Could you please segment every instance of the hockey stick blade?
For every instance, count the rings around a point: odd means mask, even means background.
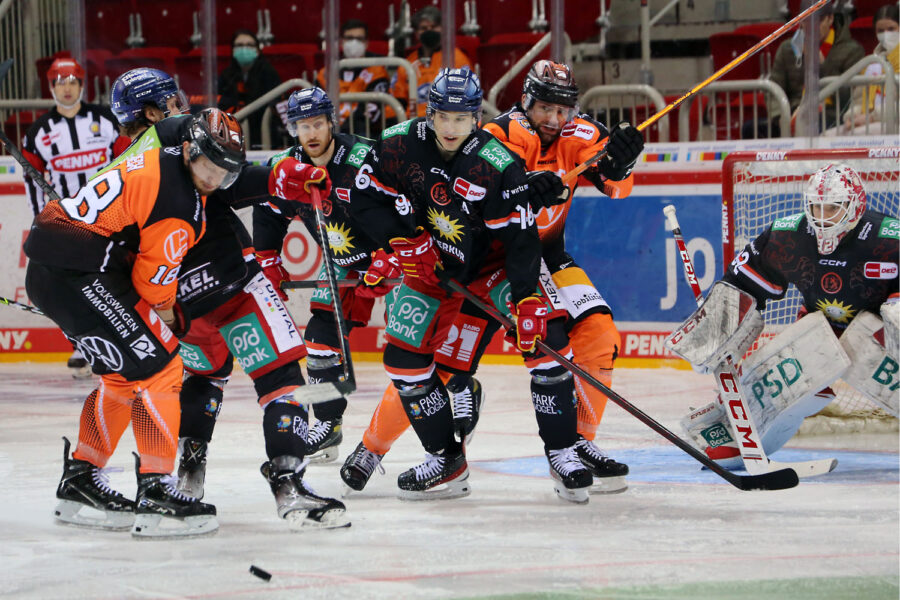
[[[795,471],[799,478],[803,478],[812,477],[828,473],[834,470],[838,463],[838,459],[829,458],[825,459],[797,462],[782,462],[770,460],[769,465],[771,469],[791,469]]]
[[[794,487],[800,482],[797,473],[789,469],[743,476],[734,474],[713,461],[702,452],[678,436],[580,367],[573,363],[539,338],[535,344],[543,353],[552,358],[572,373],[603,393],[610,400],[706,467],[736,487],[742,490],[779,490]],[[493,306],[486,303],[468,289],[453,280],[449,280],[445,282],[449,289],[462,295],[476,306],[496,320],[508,330],[515,327],[512,321]]]
[[[294,391],[293,396],[296,401],[303,404],[316,404],[339,399],[355,391],[355,384],[350,381],[340,381],[338,382],[326,382],[315,384],[301,386]]]

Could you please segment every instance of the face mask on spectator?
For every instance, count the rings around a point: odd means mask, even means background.
[[[345,58],[359,58],[364,56],[366,49],[366,43],[360,40],[350,39],[342,42],[342,47]]]
[[[880,44],[885,48],[887,52],[891,52],[897,45],[900,40],[900,31],[884,31],[877,34],[877,38]]]
[[[427,48],[436,48],[440,45],[441,35],[440,31],[430,30],[426,30],[420,34],[420,40],[423,46]]]
[[[258,49],[251,47],[235,47],[233,50],[233,55],[235,59],[242,67],[251,64],[256,58],[258,54]]]

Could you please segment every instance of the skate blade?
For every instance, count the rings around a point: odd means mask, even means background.
[[[406,501],[425,501],[449,499],[459,498],[467,496],[471,493],[471,488],[466,480],[455,480],[425,491],[419,491],[399,489],[398,494],[399,499]]]
[[[560,482],[554,481],[554,489],[558,497],[569,502],[580,504],[587,504],[589,501],[589,488],[577,488],[571,489],[567,488]]]
[[[307,457],[311,464],[321,464],[333,462],[338,458],[339,450],[339,445],[335,445],[323,449]]]
[[[187,537],[196,537],[214,534],[218,529],[219,525],[215,515],[205,515],[191,516],[182,518],[166,517],[156,514],[137,514],[131,532],[133,537],[141,539],[173,539]]]
[[[327,511],[318,516],[311,516],[311,511],[299,509],[288,512],[284,518],[288,523],[289,530],[297,532],[318,529],[326,529],[350,527],[351,523],[348,518],[344,509],[335,509]]]
[[[98,509],[81,503],[67,500],[61,500],[54,510],[54,517],[58,523],[66,525],[98,530],[123,531],[130,529],[133,525],[135,518],[133,511],[111,511]]]
[[[346,498],[352,495],[355,496],[361,494],[363,490],[357,490],[346,484],[344,484],[343,489],[341,495],[342,498]]]
[[[600,478],[595,476],[592,485],[589,489],[589,494],[615,494],[624,492],[628,489],[628,485],[625,476],[608,477]]]

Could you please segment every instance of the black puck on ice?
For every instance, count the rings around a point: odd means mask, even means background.
[[[272,575],[268,572],[252,564],[249,569],[250,573],[261,579],[265,581],[269,581],[271,579]]]

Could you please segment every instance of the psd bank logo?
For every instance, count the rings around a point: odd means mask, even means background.
[[[227,345],[243,370],[248,374],[276,360],[277,355],[269,341],[264,329],[255,314],[249,314],[233,322],[222,328],[222,333]]]
[[[438,301],[429,297],[407,289],[405,294],[399,297],[392,305],[386,328],[389,334],[399,340],[413,346],[418,346],[424,340],[425,332],[438,308]]]

